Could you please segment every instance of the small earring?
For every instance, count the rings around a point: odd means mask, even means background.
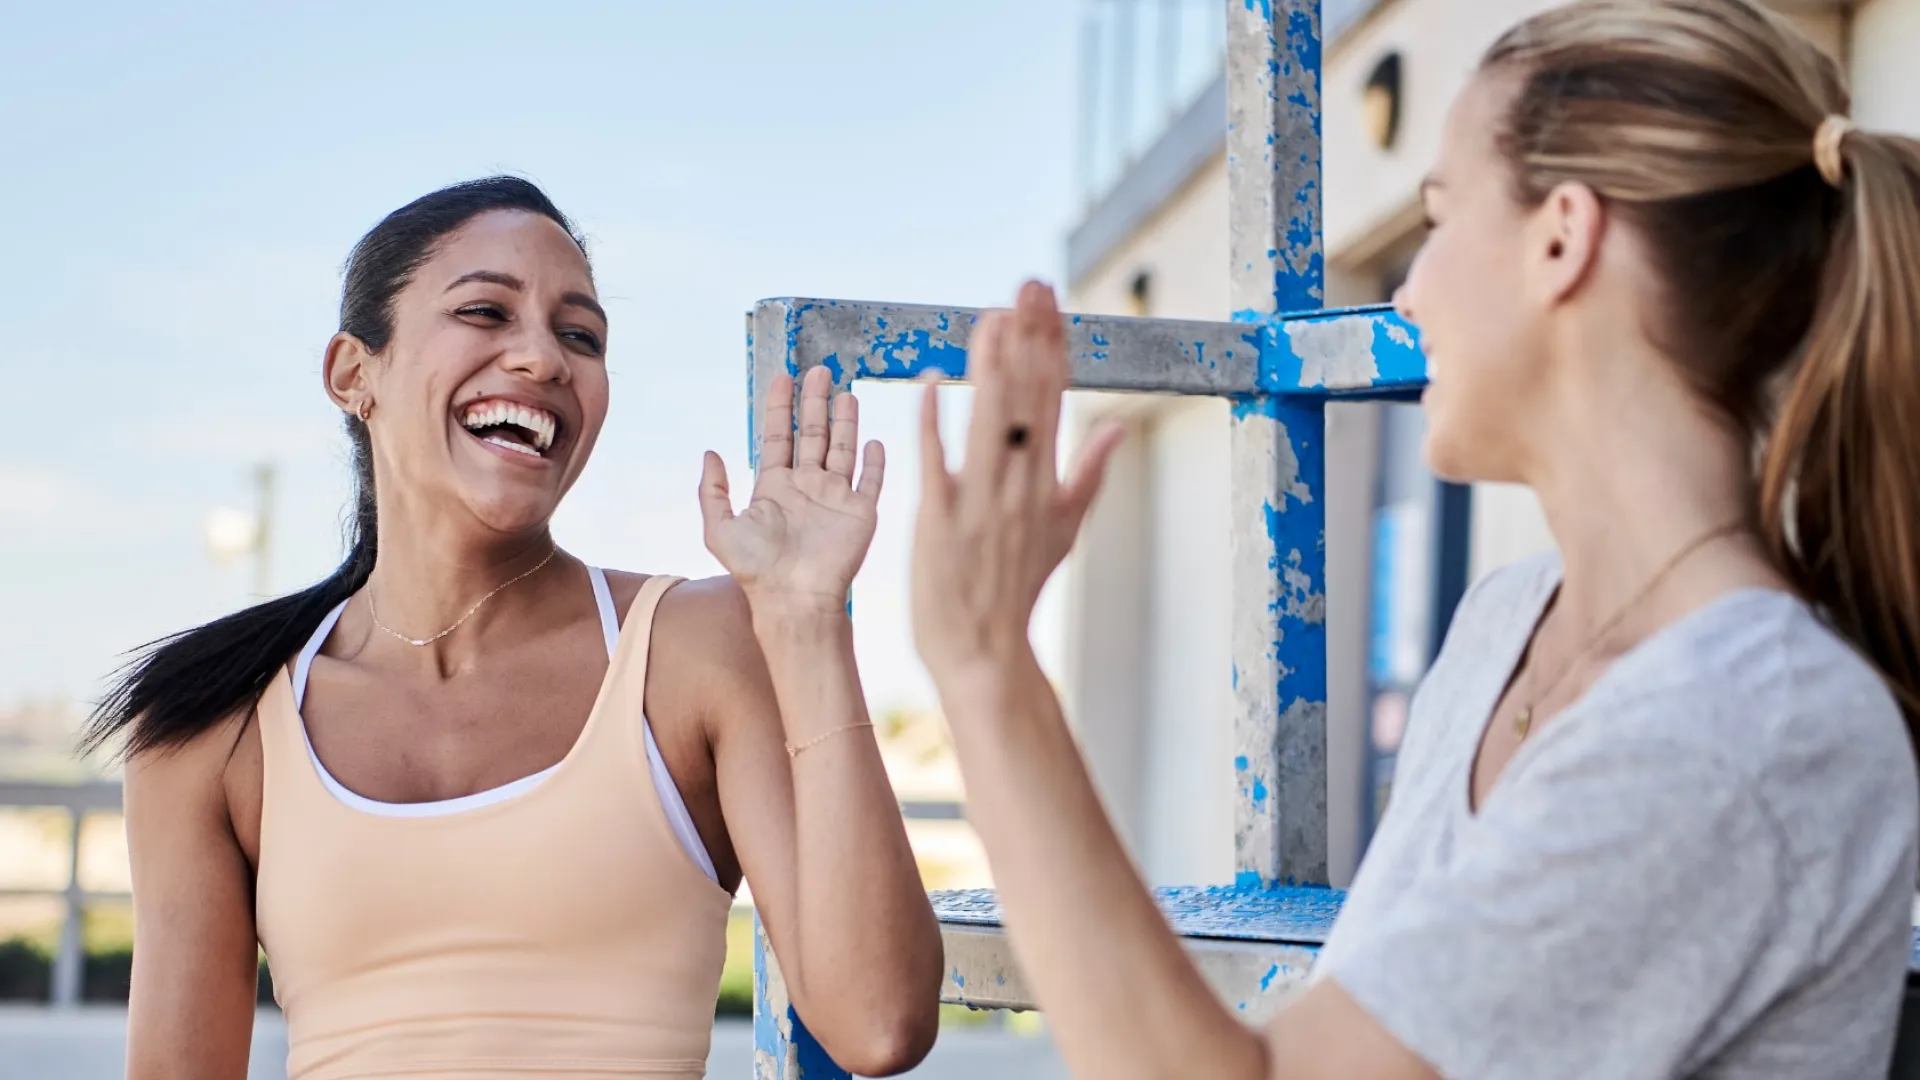
[[[356,407],[355,414],[364,425],[367,422],[371,414],[372,408],[372,403],[370,399],[362,399]]]

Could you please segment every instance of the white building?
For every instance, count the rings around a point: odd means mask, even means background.
[[[1160,885],[1232,880],[1228,409],[1224,401],[1092,396],[1075,403],[1077,423],[1119,414],[1132,429],[1069,569],[1065,683],[1070,711],[1109,806],[1149,881]],[[1334,885],[1347,882],[1384,793],[1407,693],[1423,671],[1453,602],[1470,579],[1552,543],[1530,494],[1521,488],[1440,486],[1420,463],[1418,406],[1351,404],[1328,409],[1329,849]],[[1083,46],[1082,170],[1088,202],[1068,244],[1068,305],[1078,311],[1212,319],[1230,318],[1221,0],[1089,0]],[[1324,0],[1324,220],[1329,306],[1384,301],[1402,277],[1422,236],[1418,183],[1434,159],[1445,111],[1488,45],[1513,22],[1558,0]],[[1920,131],[1920,67],[1908,59],[1920,44],[1920,0],[1773,0],[1850,69],[1858,121],[1867,126]]]

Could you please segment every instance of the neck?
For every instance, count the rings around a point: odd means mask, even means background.
[[[481,538],[448,536],[445,530],[410,528],[403,521],[390,525],[384,513],[378,535],[378,558],[366,588],[380,625],[409,639],[429,639],[458,623],[457,630],[422,650],[440,654],[476,640],[488,627],[531,613],[541,591],[530,587],[557,563],[555,545],[547,529],[506,537]]]
[[[1678,555],[1703,536],[1752,517],[1753,479],[1748,441],[1733,424],[1716,416],[1683,386],[1667,360],[1653,355],[1626,355],[1567,368],[1600,374],[1597,378],[1555,388],[1542,444],[1523,475],[1538,497],[1563,558],[1564,576],[1556,616],[1571,628],[1589,627],[1629,604]],[[1733,567],[1697,548],[1675,567],[1661,590],[1681,577],[1691,577],[1698,587],[1676,591],[1706,595],[1722,590],[1715,581],[1770,575],[1751,535],[1741,534],[1736,540],[1707,545],[1739,552]],[[1721,572],[1702,578],[1702,565],[1719,561]],[[1693,604],[1651,604],[1676,611]]]

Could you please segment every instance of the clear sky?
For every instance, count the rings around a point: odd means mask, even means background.
[[[694,492],[703,448],[720,450],[740,487],[746,474],[742,313],[760,296],[803,295],[967,304],[1004,303],[1024,275],[1054,276],[1077,208],[1072,184],[1076,0],[521,3],[31,4],[10,10],[0,42],[0,350],[11,402],[0,447],[0,709],[29,696],[90,699],[120,651],[246,603],[248,571],[215,566],[202,539],[207,515],[220,505],[248,508],[255,462],[279,467],[273,585],[284,590],[323,576],[338,559],[345,445],[319,379],[320,352],[335,326],[340,264],[353,241],[390,209],[448,181],[508,170],[538,181],[588,234],[611,329],[612,411],[593,461],[555,524],[561,542],[587,559],[622,568],[698,575],[717,570],[701,545]],[[911,389],[865,391],[869,427],[894,451],[880,539],[855,592],[864,672],[876,705],[927,703],[903,614],[905,528],[914,501]]]

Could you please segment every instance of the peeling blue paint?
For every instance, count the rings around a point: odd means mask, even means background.
[[[1244,755],[1238,755],[1234,760],[1235,769],[1238,771],[1245,771],[1249,768],[1250,764],[1249,758]]]
[[[1268,797],[1268,790],[1264,781],[1256,777],[1251,786],[1251,799],[1256,806],[1263,805]]]
[[[886,335],[873,335],[868,344],[868,357],[857,374],[870,377],[913,378],[930,371],[938,371],[951,378],[961,378],[965,376],[967,349],[943,337],[937,338],[929,330],[917,329]],[[940,321],[944,323],[950,320],[943,314]]]
[[[1426,384],[1426,364],[1417,329],[1384,304],[1366,307],[1283,317],[1270,327],[1263,344],[1256,383],[1266,393],[1361,397],[1413,393]]]
[[[1260,980],[1259,985],[1262,992],[1267,992],[1270,988],[1273,981],[1280,972],[1280,966],[1276,964],[1270,967],[1267,973],[1264,974]]]
[[[1271,5],[1271,0],[1245,0],[1246,11],[1250,11],[1259,10],[1263,19],[1271,20],[1272,16]]]
[[[753,1023],[756,1054],[765,1054],[777,1061],[785,1061],[790,1046],[796,1070],[792,1075],[796,1080],[851,1080],[851,1074],[838,1066],[820,1045],[790,1005],[777,1011],[771,1002],[764,934],[756,912],[754,953],[755,979]]]
[[[770,1050],[780,1042],[773,1009],[768,998],[769,987],[767,977],[766,946],[757,912],[755,917],[754,957],[755,979],[753,1018],[756,1048]]]
[[[825,367],[829,372],[835,387],[845,387],[850,380],[844,366],[841,362],[837,353],[830,353],[822,358],[820,366]]]
[[[1155,902],[1173,929],[1181,936],[1281,943],[1310,946],[1325,943],[1346,895],[1342,890],[1311,886],[1262,887],[1255,883],[1250,885],[1162,888],[1154,890]],[[937,918],[944,924],[1003,927],[1003,913],[993,890],[957,890],[931,893],[930,899]]]

